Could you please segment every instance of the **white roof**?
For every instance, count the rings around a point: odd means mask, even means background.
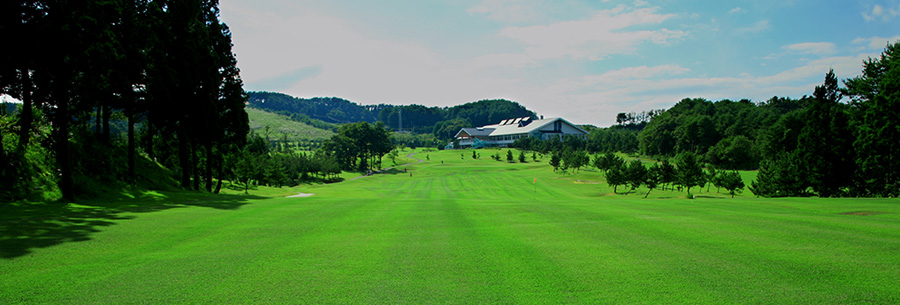
[[[550,118],[546,119],[533,120],[530,124],[519,128],[518,124],[498,125],[500,124],[484,126],[484,128],[494,128],[494,132],[491,132],[490,136],[495,136],[510,135],[530,133],[536,130],[546,127],[556,121],[560,120],[586,134],[587,132],[575,125],[561,118]]]

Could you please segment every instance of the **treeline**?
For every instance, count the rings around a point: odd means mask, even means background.
[[[665,159],[688,154],[697,157],[697,161],[722,170],[759,169],[758,177],[749,187],[758,196],[870,196],[891,197],[900,195],[900,84],[900,41],[888,45],[880,57],[864,61],[862,76],[843,80],[844,88],[832,70],[826,73],[824,83],[816,87],[812,95],[797,99],[774,97],[762,103],[754,103],[748,100],[723,100],[715,102],[699,98],[684,99],[668,110],[648,112],[645,116],[621,113],[616,117],[619,125],[606,129],[592,129],[587,141],[569,137],[560,141],[518,140],[513,146],[523,149],[558,152],[561,156],[608,151],[635,152],[658,159]],[[633,140],[626,130],[632,130],[638,139],[636,151]],[[569,158],[577,165],[579,158]],[[647,117],[646,126],[640,129]]]
[[[31,193],[47,191],[54,183],[65,200],[73,200],[85,181],[135,181],[142,178],[135,171],[135,159],[141,154],[179,172],[182,188],[213,190],[213,177],[219,178],[218,189],[224,174],[225,155],[241,148],[246,140],[248,121],[244,108],[246,97],[232,50],[231,34],[227,26],[219,20],[218,1],[200,0],[168,1],[158,0],[89,0],[85,1],[3,1],[0,5],[0,32],[7,41],[20,42],[0,48],[0,92],[22,101],[21,110],[4,116],[0,131],[0,161],[0,197],[13,200],[28,197]],[[127,132],[120,138],[110,129],[117,121],[125,123]]]
[[[518,103],[506,100],[484,100],[451,107],[428,107],[420,105],[409,105],[401,106],[381,104],[364,106],[339,98],[313,98],[307,99],[291,97],[285,94],[269,92],[249,92],[249,106],[290,116],[294,119],[322,128],[323,124],[313,122],[319,119],[323,122],[340,124],[354,122],[381,122],[392,130],[400,131],[402,118],[402,130],[419,134],[432,134],[440,140],[449,140],[462,128],[495,124],[505,119],[521,117],[537,118],[536,114]]]
[[[574,136],[565,136],[561,138],[552,138],[548,140],[543,140],[531,137],[521,138],[512,143],[509,147],[539,152],[543,154],[548,154],[553,152],[580,151],[593,154],[611,152],[636,153],[639,147],[639,142],[638,137],[640,133],[640,129],[635,129],[634,126],[614,126],[607,128],[599,128],[591,126],[582,126],[585,130],[589,132],[586,139]]]
[[[639,137],[640,153],[649,156],[671,157],[683,152],[689,152],[702,156],[705,161],[718,167],[732,169],[753,169],[757,167],[771,136],[784,130],[774,126],[783,116],[805,109],[810,103],[811,98],[805,97],[798,100],[787,98],[774,97],[765,102],[757,104],[747,100],[734,101],[724,100],[713,102],[700,98],[692,98],[684,99],[671,108],[655,116],[642,131]]]
[[[365,122],[374,123],[377,119],[377,112],[380,106],[365,107],[344,99],[333,97],[318,97],[306,99],[296,98],[285,94],[272,92],[258,92],[250,91],[248,95],[248,106],[272,112],[292,116],[297,113],[298,120],[302,120],[305,116],[312,119],[334,124],[342,124],[356,122]],[[317,127],[322,124],[313,123],[303,122]]]
[[[318,150],[313,153],[302,153],[295,150],[286,148],[278,142],[272,142],[256,134],[252,134],[246,146],[235,153],[228,155],[228,163],[233,165],[229,176],[235,181],[243,185],[246,194],[252,185],[265,185],[277,187],[286,186],[293,186],[307,181],[314,180],[329,182],[340,181],[338,175],[342,172],[341,167],[336,158],[328,155],[322,150]]]
[[[360,122],[342,125],[339,129],[338,134],[327,140],[322,144],[321,153],[329,157],[334,158],[337,165],[341,168],[345,170],[371,171],[377,168],[381,168],[382,161],[382,157],[392,151],[395,147],[390,140],[390,136],[391,132],[387,130],[381,122],[370,124],[367,122]]]
[[[442,140],[450,139],[462,128],[468,128],[496,124],[505,119],[525,117],[536,119],[537,115],[516,102],[501,99],[481,100],[451,107],[426,107],[421,105],[389,106],[379,110],[378,119],[394,129],[399,127],[401,112],[403,130],[421,134],[430,133]]]
[[[317,149],[295,149],[295,145],[284,137],[280,140],[269,138],[268,134],[262,135],[251,132],[246,145],[226,156],[227,167],[224,176],[242,186],[245,193],[254,185],[265,185],[274,187],[293,186],[311,181],[330,182],[341,181],[340,175],[344,170],[351,171],[369,172],[381,168],[382,158],[396,147],[390,141],[391,134],[381,123],[371,124],[363,122],[340,125],[337,134],[317,145]]]
[[[677,188],[686,190],[688,198],[693,198],[690,188],[714,185],[718,188],[724,188],[729,191],[733,198],[736,193],[740,193],[745,186],[739,173],[733,170],[729,171],[708,167],[705,172],[702,167],[702,163],[697,156],[689,152],[684,152],[675,157],[675,165],[667,160],[653,164],[648,168],[638,158],[628,162],[612,153],[596,156],[592,164],[605,173],[608,184],[614,188],[614,193],[617,193],[617,186],[622,185],[630,186],[629,193],[644,185],[648,190],[644,197],[645,198],[655,189],[660,187],[664,190],[668,187],[672,189]]]
[[[900,41],[888,45],[879,58],[870,58],[863,63],[862,75],[845,80],[843,89],[833,71],[827,74],[823,85],[816,87],[809,105],[801,111],[783,117],[772,127],[782,129],[780,134],[771,134],[759,170],[758,179],[752,183],[750,188],[755,194],[763,196],[798,196],[815,195],[824,197],[841,196],[870,196],[893,197],[900,195],[900,114]],[[849,97],[849,103],[841,103],[842,96]]]

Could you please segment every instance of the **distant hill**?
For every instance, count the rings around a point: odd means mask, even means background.
[[[442,139],[449,139],[462,127],[482,126],[497,123],[504,119],[524,117],[538,118],[536,114],[516,102],[500,99],[477,101],[451,107],[428,107],[420,105],[406,105],[402,106],[381,104],[377,105],[361,105],[339,98],[313,98],[309,99],[297,98],[281,93],[267,92],[249,92],[249,106],[292,116],[297,120],[296,115],[310,117],[310,123],[315,124],[314,120],[338,124],[364,121],[372,123],[380,121],[394,130],[399,130],[402,116],[402,130],[418,133],[430,133]]]
[[[377,120],[376,112],[371,109],[343,99],[334,97],[319,97],[307,99],[293,97],[285,94],[272,92],[249,92],[249,106],[273,112],[279,112],[284,111],[290,113],[302,114],[328,123],[342,124],[347,123],[364,121],[372,123]]]
[[[285,134],[289,141],[309,140],[314,141],[319,141],[327,139],[336,134],[331,130],[318,128],[305,123],[292,120],[287,116],[264,111],[259,109],[251,108],[246,108],[247,113],[250,121],[250,127],[252,131],[259,135],[264,136],[265,132],[265,126],[269,127],[270,138],[274,140],[281,140]]]

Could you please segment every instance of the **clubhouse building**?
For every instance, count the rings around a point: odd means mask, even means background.
[[[565,136],[578,136],[586,139],[587,132],[581,128],[561,118],[537,119],[532,119],[528,117],[504,120],[497,124],[471,128],[463,128],[453,137],[459,141],[459,146],[463,148],[475,147],[474,148],[499,146],[504,147],[521,138],[531,137],[545,140],[553,138],[561,138]]]

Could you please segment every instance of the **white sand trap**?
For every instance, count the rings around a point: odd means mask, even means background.
[[[296,195],[286,196],[289,197],[309,197],[315,195],[314,193],[299,193]]]

